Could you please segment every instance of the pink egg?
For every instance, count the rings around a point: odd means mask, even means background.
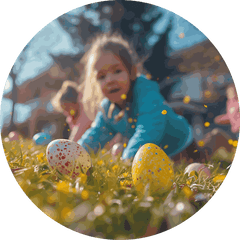
[[[198,163],[193,163],[189,165],[185,168],[184,174],[188,174],[189,177],[190,175],[190,173],[194,171],[195,171],[199,174],[202,174],[206,176],[207,177],[211,177],[211,173],[209,169],[210,168],[207,168],[204,164]]]
[[[10,132],[8,136],[10,141],[19,140],[20,134],[18,132],[14,131]]]
[[[56,169],[62,174],[71,176],[73,178],[77,177],[82,172],[86,174],[88,170],[91,166],[91,160],[89,155],[87,151],[81,146],[77,143],[69,140],[63,139],[59,139],[53,141],[49,143],[47,147],[46,154],[48,162],[52,169]]]

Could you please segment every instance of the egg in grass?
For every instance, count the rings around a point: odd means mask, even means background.
[[[156,145],[151,143],[147,143],[140,148],[136,154],[133,160],[132,167],[132,175],[133,183],[135,187],[138,192],[143,192],[143,191],[147,184],[149,184],[149,189],[150,193],[159,192],[165,192],[171,189],[173,182],[174,178],[173,163],[166,154],[160,147]]]
[[[62,174],[65,175],[71,176],[73,178],[77,177],[80,173],[84,173],[86,174],[88,170],[91,166],[91,159],[88,153],[82,146],[75,142],[69,140],[63,139],[58,139],[49,143],[46,150],[46,155],[48,162],[52,169],[55,169]]]

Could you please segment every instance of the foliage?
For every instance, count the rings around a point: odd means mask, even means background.
[[[13,174],[20,186],[33,203],[47,215],[59,223],[75,231],[96,237],[112,239],[129,239],[138,238],[158,233],[174,227],[187,219],[203,207],[219,188],[227,173],[230,168],[226,168],[231,162],[234,156],[235,152],[229,153],[228,159],[224,160],[225,164],[218,160],[217,154],[205,164],[211,169],[211,177],[207,178],[201,173],[193,172],[189,175],[184,174],[184,170],[187,164],[183,159],[179,164],[174,166],[175,174],[175,181],[171,190],[161,195],[156,192],[150,196],[146,187],[144,193],[138,193],[132,185],[131,170],[131,166],[126,165],[118,159],[117,161],[113,161],[111,157],[110,152],[104,149],[92,156],[93,167],[89,176],[82,173],[75,179],[51,171],[46,158],[46,146],[36,146],[31,140],[21,139],[19,141],[3,142],[4,149],[6,157]]]

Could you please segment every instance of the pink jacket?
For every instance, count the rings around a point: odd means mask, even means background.
[[[227,90],[227,102],[226,107],[227,113],[218,116],[214,119],[215,123],[220,124],[231,124],[231,130],[234,134],[235,133],[239,131],[240,123],[240,119],[239,106],[237,94],[234,85],[230,85]]]

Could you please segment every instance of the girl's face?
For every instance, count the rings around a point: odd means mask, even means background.
[[[125,100],[130,88],[130,77],[129,73],[126,68],[118,57],[111,53],[105,52],[107,53],[102,53],[98,59],[95,65],[95,68],[97,72],[97,80],[99,83],[102,91],[105,97],[106,97],[111,101],[121,106],[123,105],[124,101]]]
[[[77,113],[79,107],[78,103],[63,103],[62,106],[63,109],[66,114],[71,116],[74,117]]]

